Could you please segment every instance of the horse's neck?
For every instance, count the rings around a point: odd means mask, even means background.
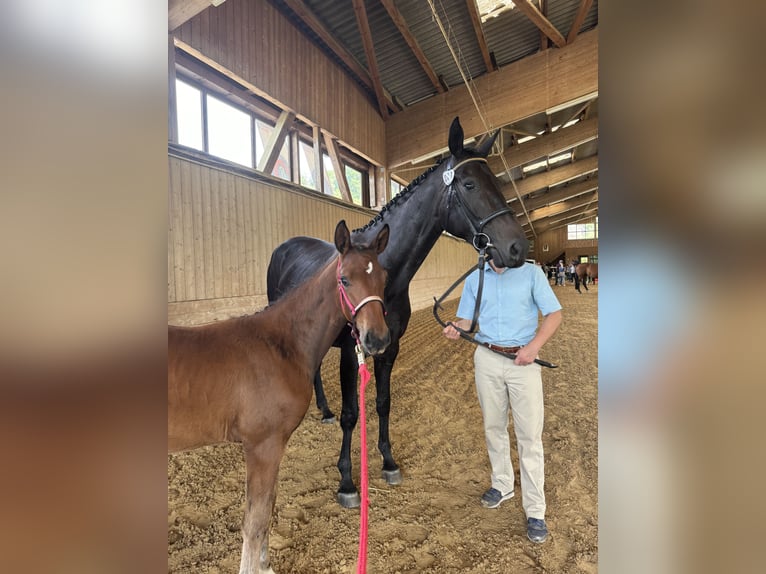
[[[392,288],[406,291],[410,282],[444,230],[440,210],[443,206],[443,187],[439,185],[420,184],[412,189],[409,196],[402,201],[389,204],[389,208],[371,224],[365,239],[372,239],[378,232],[381,226],[387,223],[391,229],[389,242],[385,250],[379,256],[380,263],[388,271],[388,284],[387,291]]]
[[[269,313],[276,322],[278,333],[275,334],[284,348],[290,348],[297,362],[306,366],[312,374],[319,366],[322,359],[329,349],[346,321],[340,304],[336,273],[336,260],[333,261],[305,283],[294,289],[270,308]]]

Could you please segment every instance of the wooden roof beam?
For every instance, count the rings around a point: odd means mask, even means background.
[[[303,22],[308,27],[317,34],[330,49],[359,79],[364,84],[367,89],[374,90],[374,83],[369,72],[357,61],[353,55],[344,48],[324,26],[316,16],[305,4],[302,0],[282,0]],[[400,109],[393,101],[387,93],[385,102],[391,109],[398,110]]]
[[[516,7],[530,19],[557,47],[562,48],[566,45],[566,41],[564,37],[542,13],[528,0],[515,0]]]
[[[577,223],[579,220],[586,219],[588,223],[592,218],[598,216],[598,204],[577,208],[562,214],[537,221],[535,228],[538,234],[565,226],[573,223]]]
[[[174,30],[181,25],[206,9],[211,6],[217,7],[226,0],[168,0],[168,31]]]
[[[443,93],[445,90],[438,77],[416,39],[412,34],[405,20],[394,4],[393,0],[381,0],[381,2],[399,31],[403,38],[418,61],[434,87],[438,93]]]
[[[562,201],[569,200],[583,194],[598,190],[598,177],[596,176],[585,181],[570,185],[555,188],[536,197],[524,199],[524,204],[528,212],[532,211],[548,205],[552,205]],[[514,208],[516,204],[509,202],[509,207]]]
[[[491,57],[483,31],[480,14],[475,0],[466,0],[466,4],[472,23],[476,37],[485,65],[487,72],[496,71],[497,68]]]
[[[380,113],[384,120],[388,117],[388,109],[381,80],[380,77],[371,32],[364,2],[364,0],[353,0],[353,5],[358,27],[360,32],[369,69],[375,92]]]
[[[503,159],[510,169],[514,168],[544,157],[554,155],[579,145],[598,138],[598,117],[580,122],[570,127],[561,129],[549,134],[545,134],[527,142],[507,148],[503,153],[503,158],[497,156],[489,158],[488,163],[491,170],[497,175],[505,173],[505,167]]]
[[[591,7],[593,0],[581,0],[579,8],[569,32],[566,40],[567,44],[571,44],[576,38],[587,14]]]
[[[523,179],[515,180],[516,188],[518,189],[519,195],[523,196],[535,191],[556,185],[596,171],[598,170],[598,156],[593,156],[547,171],[532,175]],[[507,200],[511,200],[517,198],[512,184],[508,183],[503,186],[502,190]]]
[[[448,91],[412,105],[398,113],[391,115],[386,123],[386,147],[387,167],[391,169],[417,158],[436,156],[445,146],[451,120],[458,115],[467,140],[487,132],[483,119],[492,128],[512,124],[549,109],[579,101],[586,95],[598,92],[598,28],[579,35],[578,41],[561,49],[544,51],[504,66],[496,72],[479,76],[472,81],[472,90],[484,105],[484,118],[477,114],[471,95],[465,86],[455,86]]]
[[[529,218],[532,222],[563,213],[582,207],[586,207],[598,201],[598,191],[582,195],[570,200],[543,207],[529,212]]]

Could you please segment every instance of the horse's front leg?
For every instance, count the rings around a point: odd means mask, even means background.
[[[402,474],[393,457],[389,433],[390,409],[391,405],[390,392],[390,379],[393,366],[399,351],[399,340],[393,341],[382,355],[374,357],[376,388],[376,407],[379,420],[379,437],[378,446],[383,458],[382,476],[389,485],[399,485],[402,481]]]
[[[323,382],[321,376],[321,365],[320,368],[316,371],[313,382],[317,408],[322,412],[322,423],[331,424],[335,422],[335,414],[330,410],[323,388]]]
[[[349,338],[341,345],[340,366],[340,375],[342,398],[342,407],[340,423],[343,435],[341,449],[337,466],[341,476],[337,497],[338,503],[345,508],[356,508],[360,506],[361,499],[352,477],[351,443],[359,412],[357,383],[358,365],[353,339]]]
[[[279,465],[286,444],[281,437],[270,437],[254,446],[244,446],[246,466],[246,491],[247,501],[243,525],[243,546],[239,574],[275,574],[270,565],[268,542],[269,542],[269,525],[275,501]]]

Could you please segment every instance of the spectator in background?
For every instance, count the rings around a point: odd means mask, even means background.
[[[564,286],[565,276],[565,267],[563,263],[563,260],[559,260],[557,267],[557,276],[556,285]]]

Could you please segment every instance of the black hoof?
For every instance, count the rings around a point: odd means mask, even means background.
[[[400,485],[402,482],[402,475],[400,469],[393,470],[395,471],[385,470],[382,471],[382,478],[385,479],[388,485]]]
[[[340,505],[345,508],[358,508],[361,504],[361,500],[360,496],[358,492],[351,493],[347,493],[337,492],[337,500]]]

